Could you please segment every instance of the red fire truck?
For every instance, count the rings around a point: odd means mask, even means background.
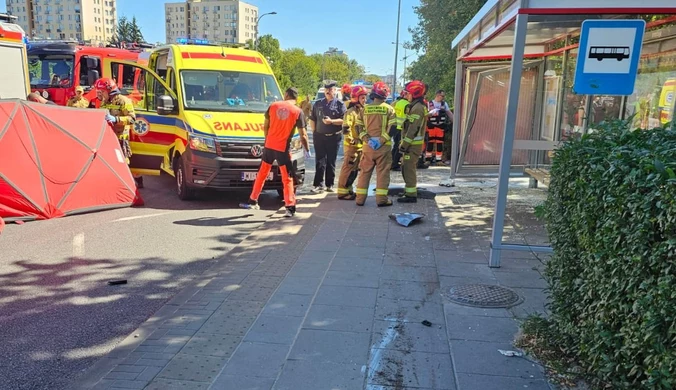
[[[120,88],[124,85],[135,85],[134,80],[139,74],[125,74],[123,69],[116,69],[110,66],[110,62],[116,60],[136,61],[140,53],[144,50],[146,46],[129,45],[125,48],[99,47],[81,45],[76,42],[48,40],[42,41],[29,42],[27,46],[29,76],[31,91],[38,92],[44,97],[59,105],[65,105],[69,98],[75,95],[75,88],[81,85],[84,89],[86,98],[95,106],[99,106],[93,86],[96,80],[101,77],[115,78]]]

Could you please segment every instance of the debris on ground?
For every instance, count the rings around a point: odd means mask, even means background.
[[[390,214],[389,218],[395,221],[399,224],[405,227],[409,226],[415,222],[421,220],[425,217],[425,214],[419,213],[397,213],[393,214]]]
[[[127,280],[126,279],[122,279],[120,280],[116,280],[108,281],[108,285],[120,285],[127,284]]]
[[[498,349],[499,352],[503,355],[509,357],[522,357],[523,355],[523,353],[515,351],[507,350],[502,350]]]

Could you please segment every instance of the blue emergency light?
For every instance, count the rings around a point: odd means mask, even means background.
[[[181,38],[177,38],[176,42],[178,43],[176,44],[185,44],[204,45],[209,45],[209,40],[205,39],[195,39]]]

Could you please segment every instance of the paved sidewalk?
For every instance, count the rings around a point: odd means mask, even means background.
[[[172,300],[80,378],[72,388],[101,389],[233,389],[237,390],[408,389],[453,389],[472,390],[549,389],[540,367],[524,359],[503,357],[497,349],[513,350],[511,343],[518,329],[516,317],[544,309],[538,262],[523,255],[504,255],[502,269],[492,270],[487,267],[486,242],[472,225],[474,209],[446,194],[417,204],[378,209],[371,197],[365,207],[323,196],[305,197],[294,220],[276,218],[251,236]],[[501,284],[513,287],[526,297],[525,303],[512,309],[476,309],[449,303],[444,297],[450,286],[468,283]],[[422,223],[405,229],[387,218],[390,212],[419,211],[428,215]]]

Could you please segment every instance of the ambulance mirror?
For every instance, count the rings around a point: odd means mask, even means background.
[[[176,108],[174,99],[171,97],[166,95],[162,95],[157,98],[157,113],[160,115],[170,115],[176,113]]]
[[[87,73],[87,84],[90,86],[94,86],[94,85],[99,78],[100,77],[99,72],[98,70],[93,69],[89,69]]]
[[[91,57],[87,57],[86,60],[87,68],[90,69],[95,69],[99,68],[99,59],[97,58]]]

